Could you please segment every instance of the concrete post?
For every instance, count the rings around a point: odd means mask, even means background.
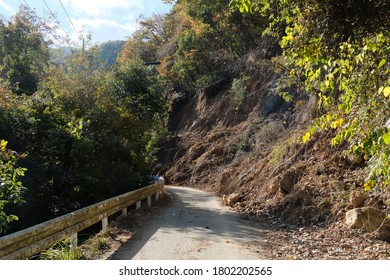
[[[159,200],[159,196],[160,194],[158,190],[155,194],[155,201],[158,201]]]
[[[108,217],[105,217],[102,221],[102,229],[103,231],[107,228],[108,224]]]
[[[70,249],[72,250],[76,248],[77,248],[78,244],[78,234],[77,232],[73,234],[70,237]]]
[[[137,201],[136,204],[136,210],[138,210],[141,206],[141,201]]]
[[[147,199],[147,204],[150,208],[152,205],[152,201],[151,196],[148,196]]]

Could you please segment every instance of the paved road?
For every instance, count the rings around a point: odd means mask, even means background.
[[[172,196],[172,202],[167,206],[154,210],[148,223],[125,244],[108,259],[172,260],[177,259],[181,260],[236,259],[242,260],[247,259],[261,259],[260,253],[255,253],[249,244],[258,241],[260,237],[260,231],[253,228],[247,222],[240,219],[236,213],[221,205],[220,200],[215,196],[206,192],[185,187],[176,187],[168,186],[167,190]]]

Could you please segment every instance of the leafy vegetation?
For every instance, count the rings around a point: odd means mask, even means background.
[[[154,160],[155,144],[164,133],[167,113],[167,99],[164,92],[164,81],[144,65],[143,61],[136,59],[127,60],[119,66],[115,65],[109,70],[97,62],[100,54],[95,47],[83,50],[75,50],[60,60],[51,60],[49,49],[48,31],[38,28],[37,20],[29,9],[23,8],[7,25],[1,21],[2,35],[2,53],[0,93],[0,136],[2,140],[0,170],[1,187],[0,191],[1,229],[3,234],[8,226],[14,231],[139,187],[147,182]],[[23,152],[27,156],[7,156],[9,149]],[[10,44],[4,41],[14,37],[18,39]],[[21,208],[20,204],[24,199],[26,203]]]
[[[8,205],[19,205],[24,202],[23,197],[24,188],[19,180],[20,180],[20,177],[24,176],[25,168],[16,167],[17,157],[14,152],[7,149],[7,141],[1,139],[0,144],[0,234],[7,231],[9,227],[9,224],[13,221],[18,220],[17,216],[8,213],[7,208]]]
[[[259,15],[243,14],[237,11],[233,11],[226,5],[226,1],[221,0],[212,2],[203,0],[191,1],[184,0],[175,2],[171,13],[164,15],[157,15],[140,21],[141,28],[126,43],[119,60],[121,62],[137,56],[145,61],[160,61],[161,65],[157,69],[161,75],[167,79],[170,85],[176,92],[194,94],[200,89],[208,86],[218,81],[231,79],[233,62],[251,50],[261,48],[263,41],[261,35],[265,22]],[[268,52],[276,51],[279,47],[270,46]]]
[[[31,94],[37,89],[38,81],[42,77],[44,68],[47,66],[49,59],[49,48],[50,42],[44,38],[44,34],[51,31],[50,27],[46,24],[42,24],[40,20],[36,17],[32,11],[23,6],[20,11],[14,16],[13,20],[7,23],[2,20],[0,22],[0,82],[5,83],[16,93],[20,94],[24,93]]]

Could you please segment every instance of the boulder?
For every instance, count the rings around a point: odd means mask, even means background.
[[[385,241],[390,242],[390,220],[388,219],[386,219],[384,223],[382,225],[378,230],[378,238]]]
[[[231,194],[227,196],[225,195],[224,194],[223,199],[224,204],[229,205],[227,206],[232,206],[238,202],[241,198],[240,194],[234,193]]]
[[[294,186],[298,181],[298,177],[296,171],[294,170],[289,170],[281,176],[280,175],[280,179],[278,183],[280,188],[282,192],[287,194],[291,192]]]
[[[261,114],[262,112],[263,116],[267,116],[273,113],[275,113],[281,109],[285,102],[283,98],[279,95],[275,93],[270,93],[265,96],[264,101],[261,108]]]
[[[279,191],[280,187],[279,183],[274,179],[275,180],[272,180],[268,186],[268,194],[273,195],[274,195]]]
[[[365,207],[357,208],[347,211],[346,216],[346,223],[348,227],[352,229],[356,229],[361,228],[370,232],[377,231],[383,224],[386,216],[380,209],[373,207],[369,206]]]
[[[350,203],[354,208],[364,207],[365,202],[368,198],[368,196],[367,192],[362,191],[358,191],[352,190],[349,197]]]

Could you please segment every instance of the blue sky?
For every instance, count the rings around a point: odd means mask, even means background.
[[[83,33],[92,35],[92,42],[103,42],[111,40],[122,40],[130,36],[137,29],[137,20],[141,14],[145,16],[150,16],[154,13],[165,13],[172,9],[170,5],[164,4],[159,0],[60,0],[24,0],[0,0],[0,16],[6,19],[15,14],[18,10],[21,3],[26,3],[35,10],[38,15],[42,16],[50,13],[44,2],[46,2],[50,9],[56,16],[64,29],[74,41],[79,37],[74,29],[76,29],[79,34]],[[70,22],[61,5],[61,1],[71,20]],[[64,35],[64,31],[58,27],[57,30],[58,34]],[[73,28],[71,21],[75,27]]]

